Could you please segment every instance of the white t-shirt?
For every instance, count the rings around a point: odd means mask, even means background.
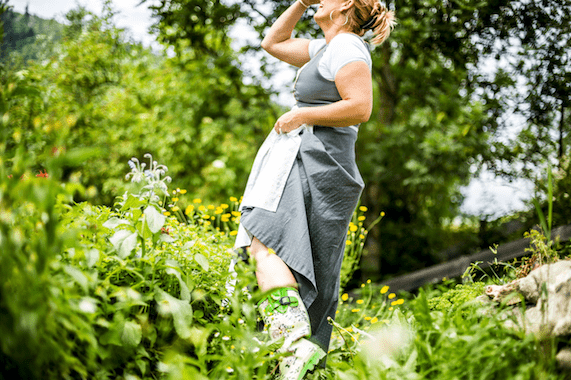
[[[357,35],[350,33],[343,33],[335,36],[330,42],[319,63],[318,69],[321,75],[326,79],[333,81],[338,71],[347,64],[356,61],[365,61],[371,70],[372,64],[370,54],[365,44]],[[326,45],[325,39],[316,39],[309,42],[309,53],[311,59]]]

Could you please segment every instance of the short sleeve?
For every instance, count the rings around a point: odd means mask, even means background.
[[[315,39],[310,41],[308,51],[309,49],[309,53],[310,59],[314,57],[326,44],[326,43],[325,39]]]
[[[344,33],[336,36],[332,39],[319,64],[319,71],[323,77],[333,82],[337,73],[342,68],[349,63],[356,61],[363,61],[372,69],[372,60],[367,45],[356,35],[348,33]]]

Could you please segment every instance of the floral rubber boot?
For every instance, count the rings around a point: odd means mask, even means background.
[[[325,356],[325,352],[317,345],[304,338],[311,336],[311,330],[309,316],[298,291],[294,288],[280,288],[271,292],[268,297],[263,300],[257,305],[271,339],[275,341],[283,338],[284,342],[278,352],[283,353],[290,352],[290,356],[283,357],[280,363],[280,380],[300,380]]]

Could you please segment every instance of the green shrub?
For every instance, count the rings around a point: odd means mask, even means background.
[[[452,288],[446,291],[439,296],[436,296],[428,300],[429,309],[437,311],[454,311],[466,303],[473,300],[477,297],[484,294],[485,283],[479,282],[474,282],[476,283],[464,284],[457,284]]]

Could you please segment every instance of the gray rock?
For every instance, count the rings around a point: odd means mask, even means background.
[[[528,308],[525,313],[525,323],[532,332],[542,335],[546,334],[554,336],[564,336],[571,335],[571,261],[560,261],[553,264],[545,265],[533,271],[526,277],[518,281],[517,286],[519,292],[523,295],[527,302],[536,304],[536,306]]]
[[[492,285],[486,288],[486,296],[493,301],[504,301],[508,305],[513,304],[512,300],[515,292],[522,295],[528,306],[523,309],[517,306],[510,310],[505,323],[509,328],[522,329],[527,332],[535,334],[539,339],[545,339],[553,337],[571,337],[571,261],[567,260],[552,264],[544,265],[534,270],[526,277],[501,286]],[[562,370],[571,371],[571,347],[567,347],[559,351],[556,357],[558,365]],[[520,312],[525,309],[525,313]]]
[[[559,351],[559,352],[556,357],[557,363],[559,368],[566,371],[571,371],[571,348],[567,347]]]

